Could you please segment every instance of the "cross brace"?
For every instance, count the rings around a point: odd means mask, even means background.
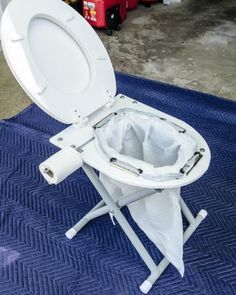
[[[103,199],[76,224],[66,232],[66,238],[71,239],[90,221],[108,213],[113,217],[113,215],[144,262],[150,271],[150,276],[140,285],[140,289],[145,295],[149,292],[153,285],[167,267],[169,265],[169,261],[164,257],[158,265],[156,265],[152,258],[122,213],[121,208],[131,203],[156,193],[156,190],[150,189],[142,189],[138,192],[129,195],[125,198],[115,202],[106,189],[93,169],[86,164],[83,164],[82,168],[102,198]],[[185,243],[190,237],[207,215],[205,210],[201,209],[195,218],[182,198],[180,196],[180,204],[182,212],[189,224],[183,235],[183,242]]]

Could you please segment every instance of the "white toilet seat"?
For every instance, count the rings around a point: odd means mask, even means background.
[[[199,155],[197,151],[197,142],[179,126],[177,126],[165,119],[146,112],[142,112],[132,109],[121,109],[111,115],[110,118],[105,120],[94,127],[95,140],[96,146],[102,157],[107,161],[121,169],[126,170],[137,175],[141,175],[145,178],[159,181],[182,178],[184,175],[183,167],[190,162],[193,157]]]
[[[36,104],[51,116],[64,123],[71,124],[82,120],[106,104],[113,101],[116,91],[116,83],[113,68],[108,55],[100,39],[85,19],[69,6],[62,1],[54,0],[25,0],[22,4],[22,1],[13,0],[7,7],[2,20],[2,30],[1,30],[3,50],[6,58],[11,69],[19,83],[26,92]],[[26,5],[27,9],[21,6]]]
[[[193,182],[203,175],[208,169],[210,161],[210,151],[206,142],[198,132],[186,123],[174,117],[146,105],[133,100],[134,99],[119,94],[112,105],[109,109],[105,108],[99,115],[92,118],[86,125],[79,128],[74,125],[73,124],[51,138],[50,142],[61,149],[71,146],[82,149],[81,155],[83,159],[83,162],[109,177],[111,177],[115,180],[122,183],[138,187],[147,188],[175,188],[187,185]],[[162,117],[172,122],[178,126],[187,130],[187,133],[193,137],[197,144],[197,150],[202,152],[203,157],[189,174],[184,174],[182,178],[177,179],[175,178],[167,180],[159,180],[144,178],[141,173],[138,177],[135,173],[129,173],[127,170],[121,169],[117,166],[112,164],[103,157],[97,147],[94,138],[94,133],[93,126],[101,120],[109,116],[113,112],[117,112],[123,108],[128,109],[132,109],[136,111],[151,113],[155,116]]]
[[[108,176],[112,176],[116,180],[130,185],[148,188],[161,188],[180,187],[196,180],[207,170],[210,160],[210,151],[204,139],[191,127],[182,121],[140,103],[133,104],[134,100],[127,98],[122,100],[122,95],[115,98],[116,86],[114,71],[109,57],[101,41],[90,25],[76,12],[68,5],[58,0],[26,0],[22,1],[12,0],[5,11],[2,20],[1,32],[3,49],[8,64],[19,83],[36,104],[52,117],[64,123],[73,124],[49,140],[58,147],[63,148],[70,146],[83,147],[82,157],[84,162]],[[99,152],[95,144],[93,125],[111,113],[124,108],[127,108],[152,113],[156,116],[164,117],[188,130],[192,137],[196,140],[198,148],[204,150],[203,158],[190,174],[178,179],[174,178],[170,180],[157,181],[152,179],[147,179],[139,175],[134,175],[106,161]],[[22,5],[27,5],[27,9],[22,9]]]

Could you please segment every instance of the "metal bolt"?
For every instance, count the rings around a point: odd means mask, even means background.
[[[56,140],[60,141],[63,141],[63,138],[60,137]]]
[[[123,95],[121,95],[120,98],[123,99],[126,97]]]
[[[72,148],[76,148],[76,146],[75,145],[71,145]]]
[[[83,153],[83,149],[78,147],[77,149],[76,147],[76,151],[80,152],[78,153]]]
[[[201,153],[202,152],[205,152],[205,149],[204,148],[200,148]]]
[[[134,104],[135,104],[139,103],[136,101],[131,102]]]

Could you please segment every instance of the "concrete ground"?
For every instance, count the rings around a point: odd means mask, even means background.
[[[122,24],[122,31],[116,32],[110,37],[102,32],[98,32],[110,55],[115,70],[163,81],[184,87],[210,93],[230,99],[236,99],[236,0],[186,0],[180,4],[168,6],[157,4],[147,8],[140,5],[136,10],[129,12],[127,20]],[[23,109],[31,102],[15,81],[6,64],[3,55],[0,51],[0,119],[11,117]]]

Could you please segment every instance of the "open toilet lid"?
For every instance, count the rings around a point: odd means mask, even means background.
[[[1,33],[3,51],[9,66],[20,85],[36,104],[51,116],[60,121],[69,124],[77,122],[85,118],[109,102],[113,101],[116,91],[116,85],[114,71],[109,57],[104,46],[92,27],[88,24],[86,20],[67,4],[60,0],[14,0],[9,3],[2,18]]]

